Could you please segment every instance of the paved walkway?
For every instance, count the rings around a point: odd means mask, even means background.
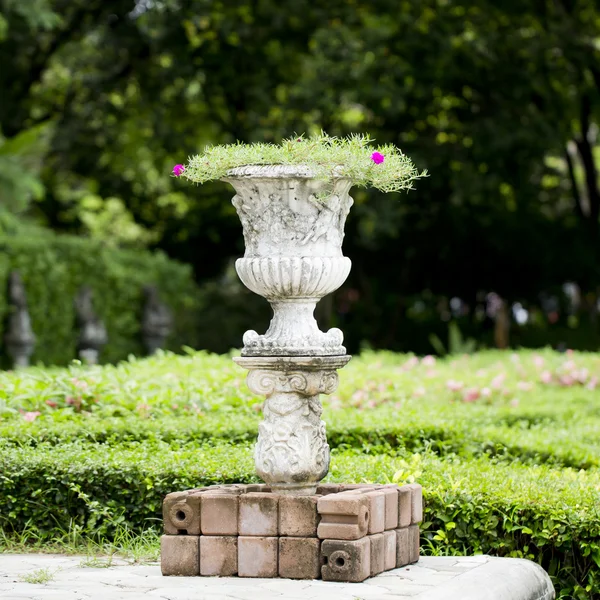
[[[109,567],[89,566],[96,565],[104,559],[35,554],[15,555],[0,555],[0,599],[5,600],[214,600],[280,600],[285,598],[303,600],[399,600],[408,597],[419,600],[553,600],[554,592],[548,577],[540,567],[528,561],[516,559],[501,559],[484,556],[466,557],[422,557],[418,564],[385,573],[359,584],[348,584],[317,581],[295,581],[282,579],[192,578],[161,577],[159,564],[141,565],[129,565],[121,560]]]

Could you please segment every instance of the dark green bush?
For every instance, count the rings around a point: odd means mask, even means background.
[[[131,353],[140,355],[144,352],[140,333],[143,302],[143,285],[156,284],[163,300],[171,309],[175,317],[174,331],[168,343],[169,349],[180,350],[182,345],[195,345],[195,326],[198,296],[190,268],[169,259],[163,254],[111,248],[89,240],[66,236],[58,236],[47,233],[39,236],[0,235],[0,345],[9,308],[7,302],[7,279],[12,269],[20,272],[26,289],[32,325],[37,341],[32,361],[47,364],[66,364],[76,357],[77,330],[75,324],[74,298],[82,284],[93,288],[95,309],[107,326],[109,341],[101,353],[101,362],[114,362],[125,358]]]

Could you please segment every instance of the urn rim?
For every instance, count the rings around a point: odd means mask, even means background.
[[[262,165],[246,165],[233,168],[228,170],[226,176],[220,180],[227,182],[231,180],[246,179],[281,179],[285,178],[296,179],[317,179],[314,169],[307,165],[283,164],[266,164]],[[339,174],[339,170],[343,167],[340,165],[331,174],[330,179],[351,181],[349,177],[345,177]]]

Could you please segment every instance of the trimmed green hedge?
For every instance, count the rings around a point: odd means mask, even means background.
[[[378,456],[341,452],[334,455],[329,479],[341,481],[407,481],[416,477],[424,487],[426,506],[422,538],[424,553],[447,554],[485,553],[529,558],[541,564],[553,577],[560,598],[597,598],[600,591],[600,476],[597,471],[577,472],[573,470],[500,464],[486,458],[466,460],[448,457],[444,460],[430,454],[400,457]],[[156,442],[109,445],[78,442],[59,446],[40,445],[35,448],[9,446],[0,448],[0,496],[3,508],[0,519],[6,533],[34,525],[40,534],[49,537],[77,526],[89,532],[110,535],[116,527],[126,525],[140,531],[150,526],[160,527],[162,498],[167,492],[212,483],[255,480],[250,447],[225,444],[180,446]]]
[[[75,325],[74,297],[83,284],[91,286],[94,292],[94,304],[96,311],[106,324],[109,340],[101,355],[102,362],[117,362],[131,354],[144,354],[140,333],[143,304],[143,285],[156,284],[163,300],[172,310],[175,318],[174,331],[168,343],[169,348],[179,351],[182,345],[194,345],[196,341],[194,336],[198,297],[198,292],[189,267],[168,259],[163,253],[110,248],[89,240],[74,237],[45,234],[38,236],[22,236],[0,235],[0,345],[7,316],[7,282],[10,271],[20,271],[26,289],[32,326],[38,341],[31,361],[54,365],[67,364],[76,357],[77,331]]]

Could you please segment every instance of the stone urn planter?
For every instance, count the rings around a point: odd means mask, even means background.
[[[273,310],[273,316],[267,332],[246,331],[241,356],[233,359],[249,371],[247,381],[251,391],[266,397],[254,458],[257,474],[275,491],[281,494],[312,495],[329,468],[329,452],[319,395],[332,393],[338,385],[338,370],[350,360],[343,345],[343,334],[338,328],[320,331],[314,316],[317,301],[341,287],[349,274],[352,262],[341,253],[345,222],[353,202],[348,192],[353,185],[371,185],[385,191],[410,189],[412,181],[420,177],[411,161],[394,146],[383,146],[372,152],[368,136],[357,136],[339,140],[323,134],[306,139],[302,137],[285,140],[279,145],[263,144],[216,146],[191,159],[187,166],[177,164],[172,172],[198,183],[218,178],[234,186],[235,194],[232,201],[242,223],[246,254],[236,262],[236,270],[243,283],[251,290],[267,299]]]

